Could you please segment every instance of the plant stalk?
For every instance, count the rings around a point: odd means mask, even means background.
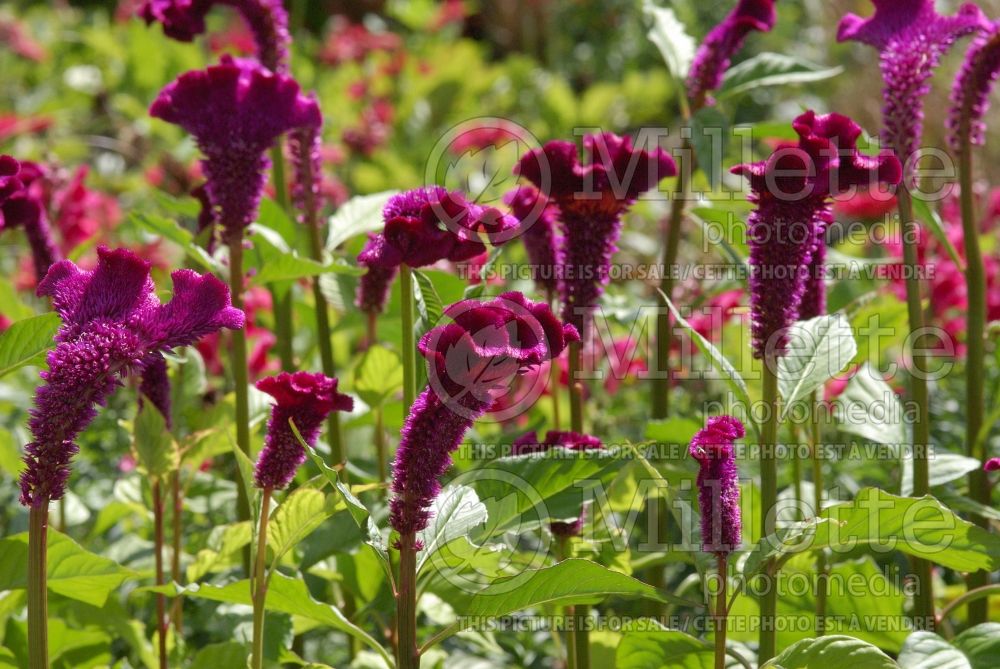
[[[233,331],[230,351],[232,372],[234,381],[236,424],[236,439],[239,449],[250,458],[251,456],[249,421],[249,400],[247,354],[247,345],[245,327]],[[242,242],[243,236],[242,231],[229,240],[230,268],[230,284],[231,300],[234,307],[243,310],[244,303],[243,248]],[[244,486],[242,477],[236,476],[238,493],[237,504],[237,514],[240,521],[250,520],[248,493]],[[243,551],[244,572],[250,573],[250,553],[248,548]]]
[[[180,558],[182,547],[182,527],[183,497],[180,482],[180,470],[178,469],[172,474],[172,503],[173,501],[171,571],[173,582],[182,585],[182,578],[180,564]],[[183,597],[175,597],[172,603],[171,616],[175,632],[175,638],[181,638],[183,628]]]
[[[265,607],[268,582],[266,562],[267,531],[272,490],[269,486],[263,489],[262,493],[256,556],[252,580],[253,630],[251,665],[251,669],[259,669],[263,668]]]
[[[48,669],[47,600],[47,550],[48,500],[42,500],[41,504],[31,507],[29,513],[28,576],[27,590],[28,602],[28,625],[29,669]]]
[[[580,378],[582,369],[582,341],[570,342],[568,349],[568,369],[570,401],[570,425],[572,431],[583,434],[583,412],[584,404],[582,379]]]
[[[152,495],[154,522],[155,576],[155,583],[157,587],[164,585],[164,563],[163,558],[164,536],[164,505],[160,481],[157,477],[152,483]],[[156,626],[158,634],[159,669],[168,669],[169,665],[168,659],[167,644],[168,619],[166,613],[166,596],[162,593],[156,593]]]
[[[589,605],[585,604],[577,604],[571,607],[573,618],[574,640],[574,654],[576,662],[576,669],[589,669],[590,665],[589,631],[587,627],[589,616]]]
[[[416,350],[414,338],[414,307],[412,270],[404,263],[400,268],[401,314],[402,336],[403,392],[403,416],[407,415],[416,396]]]
[[[813,398],[809,434],[809,444],[812,463],[812,474],[814,493],[813,505],[814,509],[814,516],[818,517],[822,511],[822,504],[824,485],[822,458],[820,450],[821,433],[818,406],[821,399],[822,390],[817,390]],[[815,631],[818,637],[825,633],[825,621],[827,605],[827,590],[828,576],[827,558],[825,550],[819,550],[816,555],[816,569],[817,573],[816,590],[816,626]]]
[[[717,554],[717,566],[720,582],[719,590],[716,596],[715,619],[715,669],[725,669],[726,659],[727,611],[727,556],[723,554]]]
[[[399,578],[396,596],[397,604],[397,669],[419,669],[420,660],[416,634],[416,534],[410,533],[399,537]]]
[[[966,441],[967,455],[983,463],[987,458],[986,441],[978,439],[983,423],[985,410],[984,389],[986,383],[985,372],[986,281],[974,203],[972,146],[969,132],[963,132],[959,160],[960,199],[966,267],[967,303],[966,325],[967,339],[966,372]],[[985,472],[977,467],[969,475],[969,492],[972,499],[984,505],[990,505],[990,490]],[[968,624],[974,625],[986,622],[988,613],[988,599],[984,597],[968,601]],[[984,570],[968,575],[966,579],[968,590],[976,590],[988,584],[988,574]],[[973,521],[982,527],[988,527],[987,519],[977,515]]]
[[[779,422],[779,402],[778,397],[777,358],[773,356],[766,356],[763,366],[763,393],[764,409],[767,413],[761,432],[760,446],[761,494],[761,537],[767,537],[774,533],[773,522],[777,499],[777,472],[776,451]],[[773,580],[776,576],[767,569],[767,578],[772,579],[766,591],[761,595],[760,604],[761,627],[759,634],[759,657],[761,664],[771,659],[776,654],[776,617],[777,595]]]
[[[387,471],[387,462],[388,458],[384,422],[384,409],[381,404],[373,410],[375,415],[374,440],[376,449],[377,469],[379,483],[386,483],[388,474]]]
[[[916,410],[912,427],[913,433],[913,493],[917,497],[929,494],[929,461],[930,435],[928,383],[925,377],[927,366],[921,342],[914,340],[911,344],[911,353],[913,368],[910,375],[910,390]],[[913,215],[911,195],[904,182],[897,190],[897,195],[903,251],[907,308],[911,335],[922,332],[925,325],[920,280],[916,273],[919,262],[917,251],[919,227]],[[915,578],[914,617],[925,626],[919,628],[933,630],[935,618],[931,562],[915,558],[911,562]]]
[[[294,334],[292,300],[293,289],[290,285],[282,296],[273,284],[270,288],[272,299],[276,340],[281,369],[290,372],[295,370],[294,352],[293,347]],[[272,181],[275,192],[275,201],[284,212],[288,213],[290,208],[285,170],[285,159],[283,149],[283,138],[279,138],[272,147],[270,153],[272,168]]]

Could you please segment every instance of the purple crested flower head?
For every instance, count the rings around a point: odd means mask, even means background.
[[[118,385],[122,376],[138,369],[153,354],[196,342],[199,338],[223,328],[237,329],[244,326],[244,312],[232,307],[227,286],[211,275],[200,275],[190,270],[173,271],[173,297],[167,304],[160,304],[150,277],[150,264],[129,250],[99,247],[97,268],[86,272],[67,259],[54,264],[38,288],[38,295],[51,297],[54,309],[64,321],[56,337],[56,346],[47,356],[48,370],[39,373],[44,383],[37,390],[28,425],[33,439],[25,448],[25,468],[20,479],[22,505],[39,506],[62,497],[70,472],[70,459],[79,450],[75,441]]]
[[[964,136],[968,136],[971,144],[980,146],[985,138],[985,126],[984,118],[989,108],[989,97],[1000,74],[1000,21],[992,24],[990,28],[978,34],[967,52],[961,69],[954,83],[951,95],[951,105],[947,122],[949,145],[956,151],[961,150]]]
[[[535,284],[548,295],[554,296],[559,290],[558,269],[561,265],[561,251],[562,241],[557,234],[556,223],[559,214],[557,206],[551,202],[533,186],[521,185],[504,194],[504,202],[510,207],[512,215],[520,221],[521,238],[533,269]]]
[[[776,149],[766,161],[736,166],[731,172],[748,177],[751,190],[750,200],[757,205],[748,220],[753,351],[756,358],[785,355],[788,327],[798,319],[813,253],[823,241],[832,198],[849,193],[861,186],[876,186],[881,183],[897,185],[902,177],[900,161],[887,150],[876,157],[861,154],[855,146],[862,130],[849,118],[839,114],[819,115],[807,110],[791,124],[799,136],[798,145]]]
[[[493,208],[470,203],[460,192],[450,192],[438,185],[402,192],[390,198],[383,210],[384,228],[382,232],[372,237],[357,258],[359,262],[368,266],[397,267],[403,264],[413,268],[431,265],[442,260],[457,262],[468,260],[484,253],[486,248],[482,240],[485,235],[494,245],[506,240],[507,234],[518,226],[516,219]]]
[[[532,432],[527,433],[512,443],[511,455],[519,455],[546,451],[559,447],[575,451],[599,450],[604,448],[604,444],[596,437],[569,431],[548,431],[543,441],[538,440],[536,433]],[[555,537],[567,537],[578,536],[581,532],[587,510],[587,505],[581,508],[579,516],[571,522],[557,521],[550,523],[550,530]]]
[[[745,428],[739,420],[730,416],[717,416],[708,419],[706,426],[695,435],[689,447],[689,454],[700,464],[697,480],[701,518],[702,548],[706,552],[725,557],[741,544],[740,491],[734,453],[734,442],[745,435]]]
[[[397,265],[383,266],[372,263],[363,263],[367,268],[366,274],[362,275],[359,281],[356,294],[355,305],[363,312],[370,314],[378,314],[383,312],[388,301],[392,284],[398,274],[399,270]],[[371,233],[366,250],[369,246],[379,243],[373,239],[377,236]]]
[[[574,324],[584,337],[593,312],[610,277],[610,266],[622,225],[622,215],[642,193],[655,188],[662,179],[676,174],[676,165],[670,156],[660,148],[650,151],[634,148],[631,138],[608,133],[585,135],[583,142],[588,158],[581,162],[575,143],[565,141],[552,141],[522,157],[515,167],[515,172],[532,182],[551,202],[558,206],[563,235],[563,258],[565,276],[561,284],[564,319]]]
[[[151,354],[140,363],[141,373],[141,380],[139,388],[139,404],[141,409],[147,399],[161,414],[168,429],[172,426],[171,405],[171,387],[166,360],[158,351]]]
[[[569,342],[579,340],[576,329],[559,321],[546,304],[530,302],[521,293],[509,292],[488,301],[465,300],[447,307],[444,314],[454,322],[431,329],[420,339],[419,350],[428,362],[428,385],[415,401],[405,421],[394,464],[390,520],[393,527],[402,535],[411,535],[425,528],[430,517],[430,506],[440,491],[439,479],[451,464],[450,453],[457,448],[475,419],[486,413],[496,400],[508,391],[515,377],[542,363],[557,357]]]
[[[257,381],[256,387],[274,398],[264,446],[256,464],[254,478],[256,486],[262,488],[283,489],[290,483],[307,456],[289,424],[290,419],[294,423],[304,441],[311,446],[315,444],[323,422],[331,411],[350,411],[353,407],[353,400],[350,396],[337,392],[338,380],[321,374],[300,371],[293,373],[286,372]]]
[[[39,187],[32,187],[32,183],[40,181],[41,168],[28,163],[21,164],[9,155],[0,155],[0,232],[9,229],[19,228],[23,230],[32,254],[33,263],[38,283],[42,281],[50,266],[61,259],[62,255],[52,236],[45,205]],[[30,174],[25,174],[25,168],[31,166]]]
[[[139,15],[147,24],[160,23],[165,34],[174,39],[187,42],[206,31],[205,19],[212,6],[218,4],[230,6],[240,13],[253,34],[257,49],[257,59],[268,69],[275,72],[288,72],[288,46],[290,42],[288,27],[288,16],[281,0],[145,0],[138,10]]]
[[[721,85],[724,73],[729,66],[731,59],[742,46],[748,34],[752,31],[769,32],[776,23],[775,0],[739,0],[735,8],[717,25],[709,32],[695,54],[687,79],[687,94],[695,111],[706,104],[713,104],[709,94]]]
[[[207,191],[227,240],[237,237],[256,217],[269,163],[266,153],[279,136],[293,129],[308,126],[319,127],[321,119],[320,111],[314,100],[303,95],[294,79],[281,74],[274,74],[253,63],[224,56],[220,64],[201,70],[187,72],[163,89],[149,110],[152,116],[180,126],[193,135],[205,156],[202,163],[207,180]]]
[[[905,161],[919,145],[922,134],[923,99],[929,90],[929,79],[941,58],[958,38],[990,26],[988,21],[976,4],[964,3],[955,16],[940,16],[935,9],[933,0],[873,0],[876,14],[866,19],[851,13],[843,17],[838,29],[838,41],[856,40],[872,46],[881,52],[880,61],[884,84],[883,93],[883,141]]]

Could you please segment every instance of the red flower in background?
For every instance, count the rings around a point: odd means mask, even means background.
[[[271,294],[264,287],[255,286],[246,291],[244,309],[246,316],[245,330],[250,348],[248,359],[248,369],[252,381],[276,372],[278,368],[277,362],[269,356],[276,342],[276,337],[271,331],[257,323],[255,317],[258,312],[272,313]],[[207,372],[220,376],[224,370],[221,353],[229,344],[219,336],[225,333],[214,333],[200,339],[195,346],[204,360]]]
[[[52,126],[53,122],[52,118],[45,116],[36,116],[22,117],[15,114],[0,114],[0,142],[25,134],[31,134],[43,132]]]
[[[15,19],[7,17],[0,17],[0,44],[4,45],[17,55],[25,59],[37,62],[44,61],[47,57],[47,53],[44,47],[40,44],[28,33],[23,24]]]
[[[399,35],[391,32],[374,32],[362,24],[350,22],[346,17],[336,16],[332,21],[333,26],[319,55],[321,61],[326,64],[336,65],[348,62],[361,62],[372,52],[394,52],[402,47],[402,41]]]

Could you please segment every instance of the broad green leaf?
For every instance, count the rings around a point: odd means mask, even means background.
[[[798,524],[781,533],[780,540],[774,536],[764,538],[747,560],[744,569],[745,574],[752,574],[769,558],[785,559],[797,553],[827,548],[836,553],[846,553],[864,545],[877,554],[897,550],[961,572],[973,572],[982,569],[993,571],[1000,565],[1000,538],[962,519],[930,495],[918,498],[896,496],[876,488],[864,488],[854,500],[826,508],[818,519]]]
[[[797,322],[790,328],[787,354],[779,359],[778,380],[780,393],[784,401],[783,411],[787,415],[788,407],[799,401],[811,398],[814,392],[843,370],[855,356],[857,349],[852,330],[846,318],[838,313]]]
[[[401,361],[398,354],[378,344],[374,344],[365,351],[355,371],[354,384],[354,390],[367,405],[374,407],[380,406],[388,398],[401,390],[403,381]]]
[[[941,637],[933,632],[921,630],[914,632],[908,636],[897,658],[900,665],[906,669],[972,669],[971,664],[964,654]]]
[[[817,639],[811,638],[803,640],[793,645],[773,659],[763,665],[761,669],[899,669],[903,667],[911,669],[908,665],[899,665],[875,646],[851,637],[842,635],[829,635]]]
[[[225,642],[207,645],[199,650],[191,665],[191,669],[245,669],[248,663],[249,649],[247,645],[234,641]]]
[[[0,470],[15,478],[19,475],[24,465],[21,450],[15,440],[15,432],[4,430],[0,432]]]
[[[10,277],[6,278],[0,278],[0,313],[4,314],[7,318],[16,321],[26,319],[34,315],[33,310],[22,296],[18,294]]]
[[[995,669],[1000,653],[1000,623],[994,622],[987,622],[975,626],[964,631],[953,639],[952,643],[957,648],[961,650],[968,659],[973,669]]]
[[[682,317],[677,309],[666,295],[661,292],[661,296],[678,325],[688,331],[690,337],[704,357],[719,371],[724,375],[724,380],[744,407],[755,406],[750,397],[745,381],[729,360],[710,342],[698,332]],[[754,421],[748,421],[756,432],[758,428]]]
[[[137,575],[112,560],[86,551],[70,538],[50,528],[48,535],[47,562],[47,584],[50,592],[99,607],[103,606],[110,594],[115,591],[127,580]],[[0,590],[25,589],[27,581],[28,533],[21,533],[0,540]]]
[[[44,353],[54,345],[53,338],[62,322],[57,314],[51,313],[32,317],[12,323],[6,331],[0,333],[0,378],[23,366],[31,364],[39,364],[44,361]]]
[[[852,362],[858,364],[868,363],[879,366],[885,352],[895,347],[901,347],[909,330],[906,303],[894,295],[877,292],[859,298],[847,311],[858,347],[858,353]]]
[[[655,442],[673,444],[688,444],[693,437],[701,428],[701,424],[688,418],[678,417],[673,417],[662,420],[651,420],[646,424],[645,433],[645,438]]]
[[[329,218],[328,225],[328,235],[326,245],[327,251],[332,251],[351,238],[360,234],[381,230],[384,225],[382,217],[382,209],[390,198],[399,191],[386,191],[369,195],[362,195],[353,197],[341,206],[334,215]]]
[[[339,260],[335,260],[324,264],[308,258],[298,256],[295,252],[291,252],[267,259],[254,279],[258,284],[262,284],[286,281],[292,281],[327,273],[353,274],[360,275],[362,271]]]
[[[317,528],[336,511],[337,499],[313,488],[301,487],[289,494],[273,513],[269,521],[268,530],[268,544],[273,554],[272,564],[277,564],[281,557]]]
[[[432,281],[421,271],[413,270],[412,275],[414,279],[413,286],[414,298],[419,316],[419,320],[415,327],[418,333],[425,332],[439,323],[442,317],[444,308],[440,297]]]
[[[165,418],[153,403],[146,401],[138,412],[134,423],[132,447],[139,470],[152,479],[161,479],[177,469],[180,459],[178,446],[166,424]]]
[[[931,487],[939,486],[961,478],[967,474],[982,467],[982,463],[977,459],[956,454],[941,452],[935,452],[931,458],[929,481]],[[903,496],[913,495],[913,479],[912,452],[908,448],[902,459],[902,471],[901,492]]]
[[[678,19],[672,9],[659,7],[648,0],[643,4],[643,12],[652,23],[646,37],[657,47],[666,64],[669,71],[675,80],[682,81],[687,77],[696,49],[696,42],[687,32],[685,27]]]
[[[185,254],[204,268],[220,275],[224,268],[203,248],[195,243],[193,236],[188,230],[179,225],[176,221],[142,211],[134,211],[129,215],[128,223],[138,227],[174,243],[181,247]]]
[[[678,630],[666,629],[649,630],[625,632],[617,649],[615,666],[619,669],[648,669],[656,667],[675,669],[712,669],[714,665],[714,649],[707,643]]]
[[[924,222],[937,240],[946,250],[951,260],[961,271],[965,272],[965,262],[952,242],[945,229],[945,224],[937,210],[931,207],[927,200],[917,197],[912,198],[914,215],[916,220]]]
[[[286,211],[273,198],[263,198],[260,204],[257,220],[258,224],[276,232],[285,243],[291,246],[295,246],[295,239],[300,227],[291,219]]]
[[[186,577],[188,582],[198,582],[203,576],[229,564],[236,553],[251,543],[253,533],[250,521],[240,522],[213,528],[208,543],[208,547],[198,551],[194,561],[186,567]]]
[[[467,486],[448,486],[438,495],[431,507],[432,515],[428,526],[420,532],[418,538],[423,546],[417,557],[417,572],[419,573],[424,565],[440,548],[453,540],[467,535],[476,527],[486,522],[488,514],[486,507],[473,489]]]
[[[898,446],[907,442],[907,430],[904,422],[903,407],[895,393],[874,367],[864,364],[850,380],[846,388],[836,401],[835,415],[840,429],[878,443],[894,446]]]
[[[732,67],[725,73],[722,85],[715,95],[720,99],[762,87],[794,84],[821,81],[839,75],[844,69],[840,67],[829,68],[806,61],[802,59],[778,53],[763,52]]]

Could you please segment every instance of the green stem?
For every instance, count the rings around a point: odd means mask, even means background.
[[[567,624],[565,632],[565,643],[566,663],[567,669],[578,669],[576,620],[573,606],[567,606],[563,608],[563,618]],[[561,562],[568,557],[568,539],[564,536],[556,536],[554,539],[554,551],[556,562]]]
[[[577,604],[571,607],[573,613],[574,641],[576,665],[576,669],[589,669],[590,663],[589,632],[587,628],[587,623],[589,616],[589,605],[585,604]]]
[[[152,483],[152,495],[154,522],[154,534],[155,582],[156,586],[164,586],[164,570],[163,557],[164,535],[164,514],[163,497],[159,479],[154,479]],[[166,613],[166,596],[159,592],[156,596],[156,626],[158,634],[159,669],[168,669],[169,664],[168,660],[167,643],[168,619]]]
[[[927,366],[922,343],[915,340],[911,344],[913,369],[910,375],[910,389],[915,408],[913,424],[913,491],[915,496],[929,495],[929,468],[930,426],[928,410],[929,400],[926,376]],[[906,296],[910,333],[923,332],[924,320],[920,280],[916,273],[919,265],[917,249],[919,227],[913,216],[911,195],[904,183],[897,190],[898,207],[902,238]],[[933,628],[934,614],[931,562],[916,558],[911,561],[915,579],[914,614],[919,623],[927,625],[920,629]]]
[[[407,415],[416,396],[416,351],[414,337],[414,314],[412,276],[411,268],[403,263],[400,268],[401,311],[402,339],[403,387],[403,416]]]
[[[180,558],[182,547],[182,523],[183,501],[182,491],[180,483],[180,469],[173,471],[171,483],[173,508],[172,530],[171,576],[174,583],[182,584],[182,578],[180,566]],[[175,597],[172,603],[171,616],[175,633],[175,638],[180,638],[182,634],[183,597]]]
[[[251,669],[263,669],[263,656],[265,608],[268,580],[266,572],[266,558],[267,532],[272,488],[263,488],[262,494],[256,555],[252,581],[253,627]]]
[[[419,669],[420,662],[416,634],[416,538],[413,532],[399,537],[399,578],[396,596],[397,602],[397,629],[398,653],[397,664],[398,669]]]
[[[715,619],[715,669],[725,669],[726,663],[727,608],[727,556],[720,553],[717,557],[717,569],[720,581],[719,590],[716,596]]]
[[[376,449],[377,469],[379,483],[385,483],[387,479],[387,462],[388,456],[386,447],[386,443],[384,423],[384,407],[380,405],[374,409],[375,418],[374,439]]]
[[[583,409],[584,405],[583,390],[583,383],[581,378],[582,362],[582,342],[577,341],[569,343],[568,352],[568,368],[570,403],[570,422],[571,430],[578,433],[583,433]]]
[[[764,359],[763,370],[763,408],[767,413],[761,432],[760,443],[761,495],[761,537],[767,537],[774,533],[773,522],[777,499],[777,465],[775,457],[779,418],[777,359],[771,355]],[[770,587],[761,595],[760,606],[761,627],[759,635],[759,657],[761,664],[774,657],[776,650],[775,624],[777,599],[773,580],[776,576],[767,569],[767,578],[771,579]]]
[[[282,296],[272,284],[270,288],[272,299],[275,326],[276,342],[282,371],[295,371],[295,366],[293,344],[294,336],[292,298],[293,289],[290,285]],[[287,214],[290,210],[282,138],[279,138],[271,148],[272,178],[276,202]]]
[[[980,601],[988,598],[990,594],[1000,594],[1000,584],[989,584],[966,592],[945,606],[937,617],[939,623],[944,622],[953,611],[962,606],[975,601]]]
[[[250,458],[251,454],[249,419],[249,403],[246,328],[233,331],[230,351],[232,372],[234,380],[236,423],[236,439],[239,449]],[[243,310],[244,305],[243,256],[242,231],[233,235],[229,242],[230,266],[230,288],[232,304],[235,308]],[[237,513],[239,521],[246,521],[250,519],[248,492],[244,487],[242,477],[237,476]],[[249,573],[250,563],[250,550],[245,548],[243,558],[245,572]]]
[[[47,600],[47,550],[48,500],[42,500],[39,505],[30,507],[29,515],[28,570],[28,627],[29,669],[48,669]]]
[[[812,473],[814,493],[814,514],[817,518],[822,511],[822,501],[824,488],[822,462],[820,447],[821,438],[819,412],[817,408],[821,399],[822,389],[814,394],[812,405],[813,409],[810,418],[809,443],[812,465]],[[816,586],[816,636],[823,636],[825,629],[825,620],[827,605],[827,584],[828,580],[826,551],[822,550],[817,552],[816,558],[817,562],[816,567],[817,575]]]
[[[670,216],[666,225],[664,250],[662,259],[663,273],[660,284],[660,289],[669,299],[673,299],[674,280],[673,269],[676,264],[685,209],[690,191],[690,171],[694,165],[687,165],[684,158],[690,150],[689,142],[684,142],[682,154],[677,159],[678,177],[677,192],[672,203]],[[664,419],[669,415],[671,382],[670,375],[670,346],[672,339],[672,322],[665,301],[656,317],[656,374],[653,378],[651,416],[655,419]]]
[[[966,416],[966,441],[967,455],[983,463],[987,458],[985,441],[980,442],[979,435],[983,425],[985,408],[984,389],[986,383],[985,368],[986,282],[974,202],[972,149],[969,132],[964,132],[959,157],[960,197],[966,270],[967,297]],[[985,505],[990,505],[990,490],[985,472],[978,467],[969,474],[970,498]],[[986,622],[988,611],[988,598],[970,600],[968,611],[969,624],[974,625]],[[988,583],[988,572],[981,571],[967,575],[968,590],[980,589]],[[977,516],[974,521],[982,527],[988,527],[987,519]]]

